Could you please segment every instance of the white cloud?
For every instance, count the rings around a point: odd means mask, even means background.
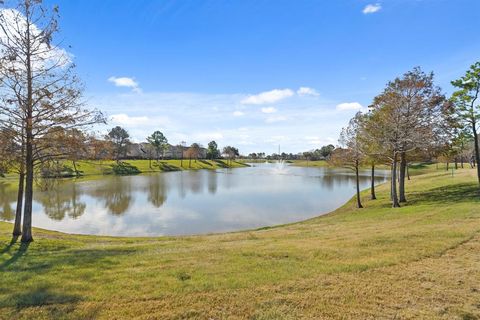
[[[154,117],[140,116],[134,117],[136,116],[130,116],[124,113],[118,113],[120,114],[115,114],[110,117],[110,122],[115,125],[126,126],[131,128],[136,127],[142,127],[146,128],[153,127],[160,125],[164,126],[170,123],[169,119],[166,117]]]
[[[37,50],[37,56],[31,61],[34,68],[34,72],[39,69],[48,68],[54,66],[66,67],[72,63],[73,55],[52,43],[42,42],[35,41],[38,45]],[[8,38],[17,40],[23,36],[23,34],[27,28],[27,21],[24,15],[16,9],[0,9],[0,23],[3,28],[0,28],[0,47],[2,47],[1,43],[5,43],[9,41]],[[25,69],[24,65],[16,59],[6,63],[7,68]],[[41,38],[42,30],[32,23],[30,25],[30,32],[34,37]],[[4,3],[1,0],[0,3]]]
[[[268,114],[277,112],[277,109],[274,107],[263,107],[262,109],[261,107],[261,111],[264,113],[267,113]]]
[[[360,110],[364,109],[362,105],[360,103],[356,102],[346,102],[348,103],[343,103],[339,104],[336,106],[336,110],[342,111],[351,110],[356,110],[360,111]]]
[[[336,142],[336,140],[330,137],[320,138],[322,137],[316,136],[307,136],[306,135],[305,140],[309,145],[320,146],[331,144],[335,144]]]
[[[380,4],[378,3],[374,4],[369,4],[366,6],[365,7],[362,12],[365,14],[371,14],[377,12],[382,8]]]
[[[245,113],[241,111],[237,111],[239,110],[233,112],[233,116],[238,117],[245,115]]]
[[[205,141],[218,140],[222,140],[224,136],[223,135],[221,132],[201,132],[197,133],[194,133],[193,136],[194,141]]]
[[[133,78],[127,77],[117,77],[113,76],[108,79],[108,81],[113,83],[115,86],[120,87],[124,87],[131,88],[133,92],[140,93],[141,91],[138,82],[136,82]]]
[[[133,126],[144,125],[149,123],[149,118],[145,116],[135,117],[131,117],[128,115],[123,113],[121,114],[117,114],[113,115],[110,117],[110,121],[114,124],[119,125],[126,125]]]
[[[265,121],[267,123],[274,123],[284,121],[288,120],[287,119],[287,117],[283,116],[270,116],[272,117],[268,117]]]
[[[307,87],[301,87],[297,90],[297,94],[300,96],[319,96],[319,94],[315,89]]]
[[[288,138],[282,135],[273,135],[275,136],[270,136],[264,139],[265,142],[275,144],[282,142],[283,142]],[[275,151],[277,151],[276,149]]]
[[[269,91],[260,93],[256,95],[251,95],[247,97],[240,102],[243,104],[251,104],[258,105],[265,104],[274,103],[279,101],[290,97],[294,95],[294,92],[290,89],[276,89]]]

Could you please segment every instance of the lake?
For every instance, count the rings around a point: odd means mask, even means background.
[[[82,181],[82,179],[60,181],[48,191],[35,193],[33,211],[33,226],[70,233],[97,235],[132,236],[188,235],[242,230],[295,222],[327,213],[339,207],[355,194],[355,176],[351,170],[311,167],[297,167],[264,163],[245,168],[171,172],[133,176],[105,176],[95,180]],[[0,184],[0,220],[11,221],[14,217],[16,191],[8,190],[5,185]],[[361,171],[360,187],[364,189],[370,186],[369,171]],[[386,181],[388,172],[379,170],[374,182],[378,184]]]

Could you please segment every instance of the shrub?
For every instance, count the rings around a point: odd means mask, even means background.
[[[121,163],[116,164],[112,165],[112,170],[113,174],[118,175],[131,175],[140,174],[141,172],[137,167],[130,164],[121,162]]]

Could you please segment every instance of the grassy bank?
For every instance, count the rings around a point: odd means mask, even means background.
[[[158,161],[140,160],[126,160],[122,162],[137,168],[142,173],[163,172],[172,171],[210,169],[233,168],[245,167],[247,164],[236,161],[222,160],[224,159],[214,160],[205,160],[201,159],[197,160],[192,160],[191,162],[188,160],[162,160]],[[113,160],[103,161],[88,161],[77,161],[76,166],[77,169],[82,176],[89,176],[109,174],[113,174],[112,167],[117,163]],[[4,178],[0,178],[0,182],[16,182],[18,175],[10,173]],[[74,169],[73,163],[70,161],[65,161],[64,164],[67,168]]]
[[[295,160],[290,164],[294,166],[305,167],[324,167],[328,166],[328,165],[327,161],[323,160],[310,161],[302,160]]]
[[[128,160],[122,161],[139,169],[143,173],[168,171],[189,170],[209,169],[230,168],[236,168],[245,166],[245,164],[236,161],[220,160],[205,160],[201,159],[188,161],[190,160],[162,160],[158,161],[140,160]],[[107,173],[111,170],[112,165],[115,165],[115,161],[79,161],[77,164],[77,170],[81,172],[84,175],[99,175]],[[65,164],[73,170],[73,165],[70,161]]]
[[[409,204],[397,209],[390,209],[387,184],[378,188],[378,201],[368,200],[368,191],[363,193],[365,209],[355,209],[353,200],[329,215],[294,224],[261,230],[202,236],[153,238],[120,238],[70,235],[35,229],[35,242],[26,247],[10,241],[11,224],[0,223],[0,319],[28,318],[103,319],[129,318],[148,319],[340,319],[384,318],[389,319],[415,318],[430,319],[476,319],[480,314],[480,199],[473,169],[457,170],[455,176],[441,170],[414,177],[407,184]]]

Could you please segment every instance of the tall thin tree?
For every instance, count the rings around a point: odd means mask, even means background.
[[[475,162],[477,163],[477,178],[480,185],[480,157],[478,125],[480,121],[480,62],[475,62],[470,68],[459,80],[452,81],[452,85],[458,89],[452,96],[451,100],[455,109],[455,113],[458,117],[460,121],[469,127],[473,135],[474,153]]]
[[[0,10],[0,77],[1,85],[0,124],[7,124],[14,128],[24,142],[25,154],[25,182],[22,242],[33,242],[32,229],[32,217],[33,189],[35,165],[50,156],[51,143],[45,136],[47,132],[52,132],[52,128],[67,129],[78,128],[104,121],[103,116],[94,110],[85,109],[81,101],[82,86],[74,72],[75,66],[70,55],[64,50],[54,43],[54,37],[58,29],[58,7],[48,10],[40,0],[20,0],[15,8]]]

